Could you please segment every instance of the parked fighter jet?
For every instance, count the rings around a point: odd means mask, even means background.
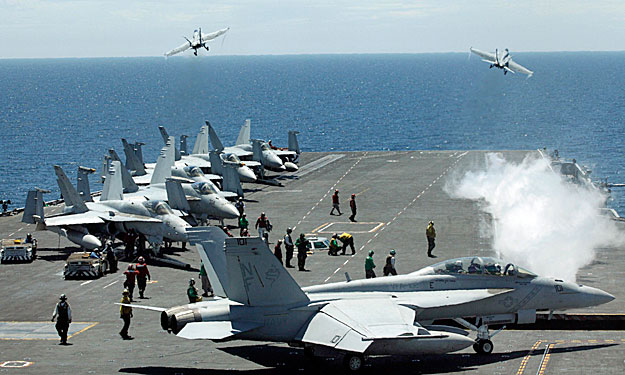
[[[335,283],[304,288],[308,295],[320,293],[352,293],[363,292],[390,293],[396,296],[399,303],[410,308],[416,312],[416,319],[424,325],[436,319],[453,319],[467,328],[478,332],[474,348],[479,353],[491,353],[494,346],[490,339],[502,329],[490,334],[488,326],[514,323],[519,324],[535,323],[537,311],[551,311],[594,306],[606,303],[614,299],[612,295],[598,289],[548,277],[541,277],[521,267],[494,258],[477,256],[447,260],[406,275],[383,278]],[[463,318],[477,318],[475,325],[468,322]]]
[[[508,72],[514,73],[517,72],[527,74],[528,78],[532,76],[533,72],[517,63],[513,61],[509,53],[509,50],[506,48],[503,53],[499,53],[496,48],[495,53],[484,52],[471,47],[469,51],[483,58],[481,60],[490,64],[490,68],[495,67],[503,70],[505,76]]]
[[[184,172],[185,176],[177,181],[184,182],[181,187],[183,194],[177,205],[171,204],[173,208],[183,210],[197,219],[204,220],[211,218],[222,219],[233,219],[239,216],[238,210],[225,198],[232,196],[238,197],[237,193],[223,193],[208,179],[196,181],[186,178],[187,173],[184,169],[178,172]],[[131,201],[156,200],[163,200],[170,201],[166,181],[172,178],[172,170],[179,171],[173,167],[174,161],[173,136],[169,144],[162,149],[151,177],[150,185],[143,187],[137,187],[132,180],[126,170],[121,170],[120,175],[115,177],[120,179],[119,193],[126,189],[127,193],[123,195],[123,199]],[[229,181],[237,178],[236,172],[226,175]],[[236,181],[232,184],[238,184],[240,188],[240,182]],[[187,204],[182,203],[185,199]],[[170,185],[176,181],[172,180]]]
[[[101,241],[93,234],[100,234],[113,235],[133,229],[146,236],[147,239],[157,250],[164,238],[174,241],[187,241],[187,236],[184,229],[190,225],[175,215],[166,202],[162,201],[153,201],[131,202],[112,199],[118,189],[122,189],[110,185],[118,183],[111,177],[106,182],[99,202],[85,202],[73,186],[60,166],[54,166],[58,184],[65,201],[65,206],[63,213],[44,218],[43,203],[43,190],[30,190],[28,194],[22,221],[26,223],[37,224],[37,230],[49,230],[64,236],[78,245],[88,249],[94,249],[102,246]],[[119,162],[113,162],[117,167],[110,173],[119,173],[121,166]]]
[[[346,366],[352,370],[360,369],[365,355],[391,355],[438,354],[456,351],[473,345],[474,341],[466,336],[466,332],[457,328],[440,326],[435,329],[427,329],[415,322],[415,311],[403,305],[389,293],[307,293],[303,291],[260,238],[227,238],[219,228],[211,227],[189,228],[189,239],[197,247],[216,295],[225,297],[202,302],[165,309],[156,307],[132,305],[137,308],[161,311],[161,327],[183,338],[192,339],[227,340],[239,339],[265,341],[285,342],[307,348],[306,352],[318,356],[343,355]]]
[[[185,37],[184,38],[187,42],[180,46],[165,53],[167,57],[183,52],[190,48],[194,49],[194,55],[197,56],[197,50],[200,48],[204,48],[209,52],[209,48],[207,42],[216,38],[226,33],[229,29],[229,27],[208,34],[202,33],[201,28],[198,30],[194,30],[193,39],[191,40]]]
[[[250,140],[250,130],[251,122],[248,118],[241,129],[235,145],[231,147],[224,147],[222,143],[211,125],[207,122],[210,140],[214,150],[224,153],[231,153],[237,156],[243,160],[251,158],[252,161],[259,162],[265,169],[276,172],[295,171],[299,168],[293,163],[288,163],[286,166],[277,154],[263,141],[254,139]]]

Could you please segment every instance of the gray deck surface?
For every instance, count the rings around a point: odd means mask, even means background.
[[[332,257],[322,252],[308,257],[309,272],[290,271],[301,286],[344,280],[345,271],[354,279],[364,277],[364,262],[366,251],[375,249],[378,265],[391,247],[397,250],[398,273],[407,273],[444,259],[472,255],[494,255],[490,238],[480,236],[480,220],[488,219],[475,202],[451,198],[442,190],[448,176],[484,162],[484,151],[409,151],[404,152],[347,152],[303,154],[299,172],[281,179],[282,187],[246,184],[247,214],[252,224],[261,211],[265,211],[275,227],[270,239],[274,243],[289,225],[295,228],[294,233],[316,233],[328,237],[331,233],[345,230],[354,233],[357,255]],[[116,302],[120,300],[123,278],[120,271],[95,280],[63,280],[62,271],[66,255],[77,247],[51,232],[33,232],[39,242],[38,259],[31,264],[0,264],[0,325],[12,334],[0,337],[0,373],[124,373],[147,374],[268,373],[333,372],[340,368],[339,361],[327,360],[320,368],[305,360],[302,350],[282,344],[242,341],[218,343],[180,339],[161,330],[159,313],[135,309],[130,332],[137,339],[123,342],[118,334],[122,324]],[[625,333],[620,331],[505,331],[494,337],[495,351],[491,356],[477,356],[470,347],[462,352],[439,356],[404,358],[373,358],[365,369],[365,373],[378,373],[392,366],[402,373],[449,373],[461,372],[499,374],[565,373],[570,374],[625,373]],[[603,306],[579,311],[623,313],[625,305],[625,259],[621,249],[600,249],[595,262],[578,273],[578,281],[615,294],[616,300]],[[187,303],[186,290],[188,279],[197,276],[197,270],[188,271],[166,267],[150,266],[153,281],[145,292],[149,299],[139,300],[139,304],[166,307]],[[88,328],[70,338],[71,346],[58,346],[56,341],[33,338],[32,330],[51,328],[41,324],[25,329],[9,322],[48,322],[61,292],[67,294],[72,308],[74,321],[99,324],[80,326]],[[35,228],[20,222],[21,216],[0,218],[0,238],[21,237]],[[438,236],[435,261],[426,256],[425,226],[429,220],[435,221]],[[347,199],[351,193],[358,193],[358,225],[349,224]],[[330,216],[331,194],[337,187],[341,193],[343,216]],[[172,256],[199,266],[198,255],[193,248],[186,251],[175,250]],[[2,367],[6,360],[32,362],[27,368],[19,369]],[[520,160],[531,151],[503,151],[507,159]],[[59,212],[62,206],[46,208],[47,214]],[[23,340],[16,332],[23,329]],[[121,261],[120,268],[125,269],[127,264]]]

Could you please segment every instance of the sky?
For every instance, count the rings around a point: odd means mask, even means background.
[[[228,27],[232,28],[225,36],[210,42],[212,55],[312,54],[341,53],[398,53],[465,52],[472,46],[484,50],[508,48],[512,51],[604,51],[625,50],[625,1],[535,0],[520,1],[444,0],[405,1],[385,0],[209,0],[162,1],[112,0],[0,0],[0,58],[113,57],[138,56],[157,56],[184,43],[183,36],[191,37],[194,29],[201,27],[205,33]]]

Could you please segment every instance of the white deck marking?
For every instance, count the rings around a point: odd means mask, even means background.
[[[80,284],[82,286],[86,285],[94,281],[95,280],[89,280],[87,281],[86,281]]]
[[[120,281],[118,280],[116,280],[112,282],[103,287],[103,289],[107,288],[117,283],[118,282]]]

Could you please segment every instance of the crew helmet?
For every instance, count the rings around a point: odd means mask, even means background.
[[[195,281],[192,277],[189,281],[189,285],[195,285]]]
[[[141,256],[138,258],[138,262],[141,263],[145,262],[145,260],[143,256]]]
[[[390,252],[391,255],[395,255],[396,253],[397,252],[393,249],[391,249]]]
[[[288,233],[292,233],[292,228],[288,227],[290,228],[287,228],[286,232]]]
[[[374,255],[374,251],[373,250],[369,250],[368,254],[370,255],[368,256],[373,256]]]
[[[67,298],[68,297],[64,294],[61,294],[59,298],[60,300],[65,301]]]
[[[122,293],[124,295],[129,295],[129,293],[128,289],[124,289]]]

